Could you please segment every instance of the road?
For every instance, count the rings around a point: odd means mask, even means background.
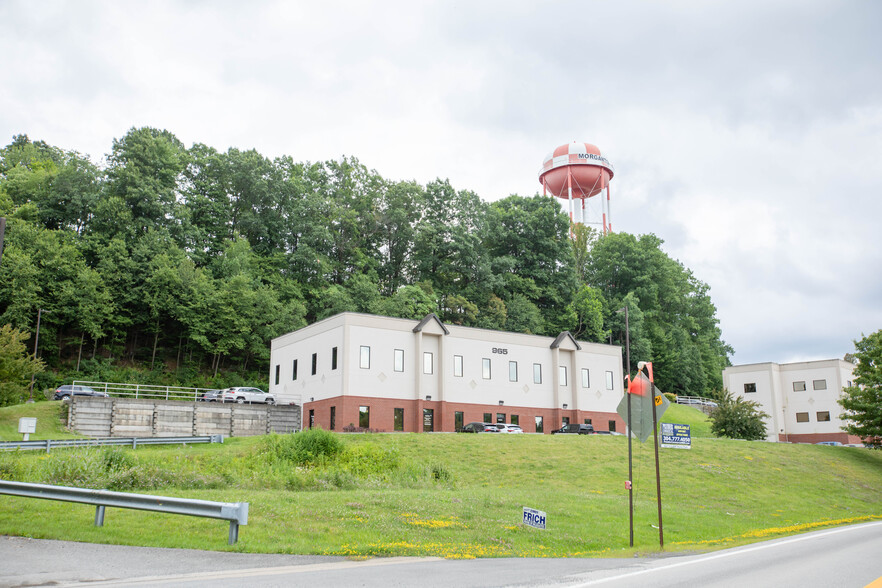
[[[248,554],[90,544],[0,536],[0,587],[27,586],[154,586],[158,587],[235,586],[262,587],[278,586],[365,587],[441,587],[474,588],[512,586],[577,588],[586,587],[693,587],[740,588],[805,586],[882,588],[882,521],[813,532],[741,547],[697,555],[666,554],[654,557],[626,559],[511,559],[447,560],[436,558],[373,558],[359,561],[338,557]]]

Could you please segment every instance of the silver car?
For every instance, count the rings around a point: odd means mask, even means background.
[[[224,390],[222,397],[222,402],[235,402],[240,404],[249,403],[256,403],[275,404],[275,400],[274,396],[265,392],[260,389],[251,387],[232,387]]]

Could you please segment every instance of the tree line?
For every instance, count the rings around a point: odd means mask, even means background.
[[[617,233],[602,236],[589,227],[573,226],[554,197],[513,195],[489,204],[472,191],[454,189],[447,179],[426,183],[387,180],[352,157],[322,162],[296,162],[290,157],[267,158],[256,151],[231,148],[224,153],[199,142],[188,148],[169,131],[145,127],[128,130],[99,166],[85,156],[18,135],[0,151],[0,215],[8,220],[0,269],[0,323],[32,334],[41,308],[40,353],[55,380],[97,373],[108,366],[133,365],[154,379],[192,385],[267,377],[270,339],[345,310],[416,319],[432,312],[452,324],[553,336],[566,329],[582,340],[624,344],[624,306],[629,308],[632,362],[653,360],[662,391],[707,396],[722,388],[721,371],[733,350],[723,342],[707,285],[662,251],[660,238]]]

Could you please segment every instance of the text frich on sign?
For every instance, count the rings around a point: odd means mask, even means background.
[[[523,510],[523,522],[525,525],[540,529],[546,529],[546,513],[532,508],[524,507]]]

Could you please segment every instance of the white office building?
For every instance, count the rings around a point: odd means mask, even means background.
[[[844,443],[859,443],[860,439],[843,431],[840,416],[843,410],[837,402],[844,388],[852,385],[854,365],[845,360],[828,360],[781,364],[769,362],[728,367],[723,372],[723,384],[733,395],[757,402],[768,416],[767,423],[767,440],[772,441],[814,443],[821,441],[838,441]]]
[[[615,411],[623,394],[622,349],[618,346],[576,341],[567,331],[554,338],[443,324],[433,313],[419,321],[346,312],[273,339],[271,349],[270,389],[279,403],[302,402],[304,427],[317,426],[330,430],[419,431],[456,431],[468,422],[502,422],[520,425],[524,431],[548,433],[566,423],[591,423],[596,430],[625,431],[625,424]]]

